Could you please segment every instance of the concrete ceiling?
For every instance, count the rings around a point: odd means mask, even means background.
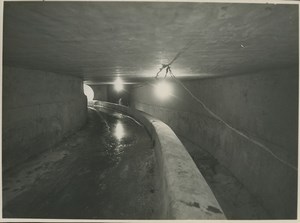
[[[4,11],[4,65],[49,71],[63,74],[81,76],[85,81],[96,82],[111,81],[114,77],[119,76],[131,81],[146,77],[154,77],[162,63],[167,63],[183,48],[190,42],[190,46],[172,65],[173,73],[178,76],[193,77],[197,78],[214,76],[242,74],[265,69],[275,69],[280,67],[297,66],[298,62],[298,5],[202,3],[114,2],[5,2]]]

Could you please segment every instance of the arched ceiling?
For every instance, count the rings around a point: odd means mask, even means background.
[[[117,75],[128,81],[140,80],[147,77],[154,77],[162,63],[167,63],[190,42],[189,48],[171,65],[174,75],[195,78],[250,73],[259,70],[298,66],[298,5],[270,4],[212,3],[114,2],[4,2],[4,65],[41,70],[62,74],[79,76],[89,82],[99,82],[112,81]]]

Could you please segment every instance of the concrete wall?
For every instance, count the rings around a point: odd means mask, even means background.
[[[113,103],[117,103],[118,105],[120,98],[121,100],[121,104],[124,105],[128,105],[129,101],[129,92],[130,86],[128,85],[124,85],[124,89],[122,91],[118,92],[114,89],[114,85],[108,85],[108,94],[107,101]]]
[[[3,168],[6,169],[14,166],[32,156],[41,153],[59,141],[66,135],[73,131],[78,129],[85,123],[87,107],[86,97],[83,92],[81,79],[68,76],[59,75],[46,72],[5,67],[3,71],[3,144],[2,150],[3,154]]]
[[[116,110],[129,115],[144,125],[150,136],[153,142],[155,154],[155,166],[157,190],[159,199],[156,203],[155,212],[157,212],[157,218],[162,219],[226,219],[226,218],[217,200],[193,161],[178,138],[170,128],[169,126],[157,119],[149,115],[129,107],[111,103],[98,101],[93,101],[93,107],[104,107],[108,109]]]
[[[107,101],[107,94],[108,89],[107,85],[88,85],[93,89],[94,93],[94,100]]]
[[[114,89],[114,85],[112,84],[108,84],[106,85],[91,85],[92,88],[94,92],[94,100],[105,101],[107,101],[113,103],[119,103],[120,97],[122,102],[120,102],[124,105],[128,105],[129,101],[129,97],[130,87],[129,85],[124,85],[124,89],[122,91],[118,92]]]
[[[227,167],[258,199],[274,218],[296,218],[297,202],[297,170],[281,162],[263,148],[240,135],[213,117],[181,87],[176,83],[171,83],[175,91],[173,97],[161,102],[153,95],[153,88],[149,86],[133,89],[131,96],[131,104],[138,109],[146,112],[164,121],[174,130],[176,134],[207,150],[218,159],[220,163]],[[232,126],[258,142],[263,144],[274,154],[294,167],[298,166],[297,162],[298,152],[297,146],[298,110],[298,68],[261,72],[260,73],[222,78],[184,81],[185,85],[213,111]]]

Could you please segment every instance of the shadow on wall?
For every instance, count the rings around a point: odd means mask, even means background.
[[[207,107],[236,129],[240,130],[243,134],[265,146],[267,150],[229,128],[210,114],[180,86],[176,83],[172,83],[173,89],[173,96],[167,100],[159,100],[154,96],[152,87],[146,86],[132,90],[130,103],[136,108],[157,117],[171,126],[175,133],[182,136],[199,147],[203,148],[213,155],[223,165],[228,168],[251,193],[255,195],[272,217],[278,219],[295,219],[297,215],[297,199],[298,133],[298,68],[293,69],[277,70],[246,75],[242,75],[223,78],[184,81],[185,86],[205,103]]]
[[[9,67],[4,67],[3,74],[3,136],[3,145],[2,149],[3,155],[3,169],[7,169],[15,166],[29,158],[48,149],[67,135],[83,126],[86,120],[87,114],[86,98],[82,90],[82,80],[78,78],[47,72]]]

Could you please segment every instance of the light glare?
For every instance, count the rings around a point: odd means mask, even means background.
[[[122,91],[124,87],[123,88],[123,83],[122,79],[118,77],[115,81],[114,83],[114,87],[117,92]]]
[[[158,98],[162,100],[164,100],[171,96],[172,92],[172,88],[170,84],[164,80],[159,82],[158,82],[155,87],[155,93]]]
[[[86,96],[88,100],[88,101],[92,101],[94,98],[94,92],[91,87],[85,84],[83,85],[84,89],[84,93]]]
[[[123,125],[119,120],[118,123],[116,125],[114,133],[115,137],[119,140],[120,140],[124,137],[125,133],[125,131]]]

